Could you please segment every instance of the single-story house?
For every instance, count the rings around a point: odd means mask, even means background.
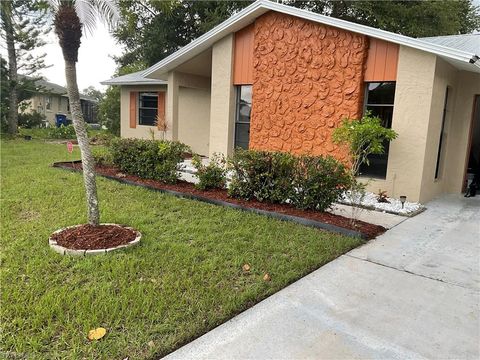
[[[332,155],[341,160],[347,160],[346,150],[332,143],[331,134],[346,116],[359,119],[367,109],[382,118],[384,126],[393,128],[400,136],[389,144],[386,155],[372,157],[370,166],[362,168],[360,176],[371,178],[370,191],[386,190],[389,196],[407,195],[408,200],[424,202],[442,193],[460,193],[465,185],[466,171],[472,145],[479,142],[480,92],[480,35],[464,35],[416,39],[264,0],[252,4],[184,47],[144,71],[106,80],[103,84],[121,86],[121,133],[123,137],[150,138],[152,129],[161,138],[178,140],[191,146],[195,152],[209,157],[214,153],[230,154],[237,147],[302,153]],[[168,127],[162,134],[163,119]],[[477,130],[473,137],[473,123]]]
[[[68,96],[66,88],[57,84],[39,78],[35,83],[39,90],[35,93],[33,97],[23,102],[22,107],[24,112],[29,112],[36,111],[45,116],[45,120],[50,125],[55,125],[56,121],[55,115],[58,114],[66,115],[69,119],[71,116]],[[96,99],[84,94],[80,94],[81,107],[84,119],[87,123],[97,123],[97,107],[98,105]]]

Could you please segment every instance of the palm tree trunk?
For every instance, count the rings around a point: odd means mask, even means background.
[[[88,223],[92,225],[99,225],[99,210],[96,183],[94,168],[94,161],[90,147],[85,123],[81,109],[80,97],[78,89],[76,73],[76,65],[75,61],[65,60],[65,70],[68,94],[73,123],[81,153],[81,157],[83,170],[84,183],[86,191],[87,203]]]
[[[11,2],[2,3],[2,20],[4,27],[6,38],[8,56],[9,70],[9,109],[7,117],[8,127],[8,133],[12,135],[17,133],[18,121],[18,87],[17,64],[15,44],[14,31],[12,20],[12,6]]]

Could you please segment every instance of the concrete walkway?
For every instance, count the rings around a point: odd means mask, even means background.
[[[398,225],[377,239],[337,259],[265,300],[224,324],[168,356],[167,359],[334,359],[371,358],[376,359],[435,358],[480,359],[480,264],[480,198],[466,199],[456,196],[447,196],[428,204],[427,211]]]

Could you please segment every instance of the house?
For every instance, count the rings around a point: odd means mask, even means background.
[[[385,156],[372,157],[370,166],[361,168],[361,177],[370,178],[370,191],[386,190],[389,196],[407,195],[408,200],[424,202],[442,193],[460,193],[465,185],[466,171],[472,143],[478,143],[478,133],[473,137],[473,123],[479,123],[480,109],[480,35],[416,39],[263,0],[259,0],[247,7],[189,44],[144,71],[106,80],[103,84],[121,86],[121,136],[126,137],[149,138],[152,130],[161,137],[157,119],[166,119],[166,138],[184,142],[199,154],[210,156],[214,153],[231,154],[235,147],[330,155],[342,160],[347,160],[346,150],[332,143],[331,133],[345,117],[360,118],[366,109],[382,118],[384,126],[393,128],[400,136],[388,145]]]
[[[71,118],[68,95],[65,87],[40,79],[35,82],[35,83],[39,90],[34,96],[22,104],[26,112],[36,111],[44,115],[47,121],[51,126],[56,124],[55,114],[62,114],[67,116],[67,118]],[[96,123],[97,105],[97,101],[88,95],[80,94],[81,107],[84,118],[87,123]]]

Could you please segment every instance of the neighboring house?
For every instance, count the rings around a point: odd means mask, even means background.
[[[50,125],[55,125],[55,114],[61,114],[66,115],[70,120],[71,116],[67,91],[68,90],[64,87],[42,79],[35,82],[40,90],[30,99],[24,102],[25,106],[25,112],[36,111],[44,115]],[[81,102],[81,107],[84,118],[87,123],[96,123],[97,105],[97,101],[93,98],[86,95],[80,94]]]
[[[382,118],[384,126],[394,128],[399,136],[388,146],[386,155],[372,157],[370,166],[361,168],[362,176],[372,178],[369,187],[371,191],[386,190],[390,196],[407,195],[409,200],[424,202],[444,192],[460,193],[464,185],[469,154],[475,105],[477,124],[480,114],[480,60],[480,35],[416,39],[262,0],[254,3],[186,46],[144,71],[108,80],[102,84],[121,85],[121,136],[126,137],[149,138],[158,116],[167,120],[166,138],[181,141],[191,146],[195,152],[209,156],[216,152],[230,155],[235,147],[330,155],[344,161],[348,159],[345,149],[332,143],[331,133],[345,117],[360,118],[366,109]]]

